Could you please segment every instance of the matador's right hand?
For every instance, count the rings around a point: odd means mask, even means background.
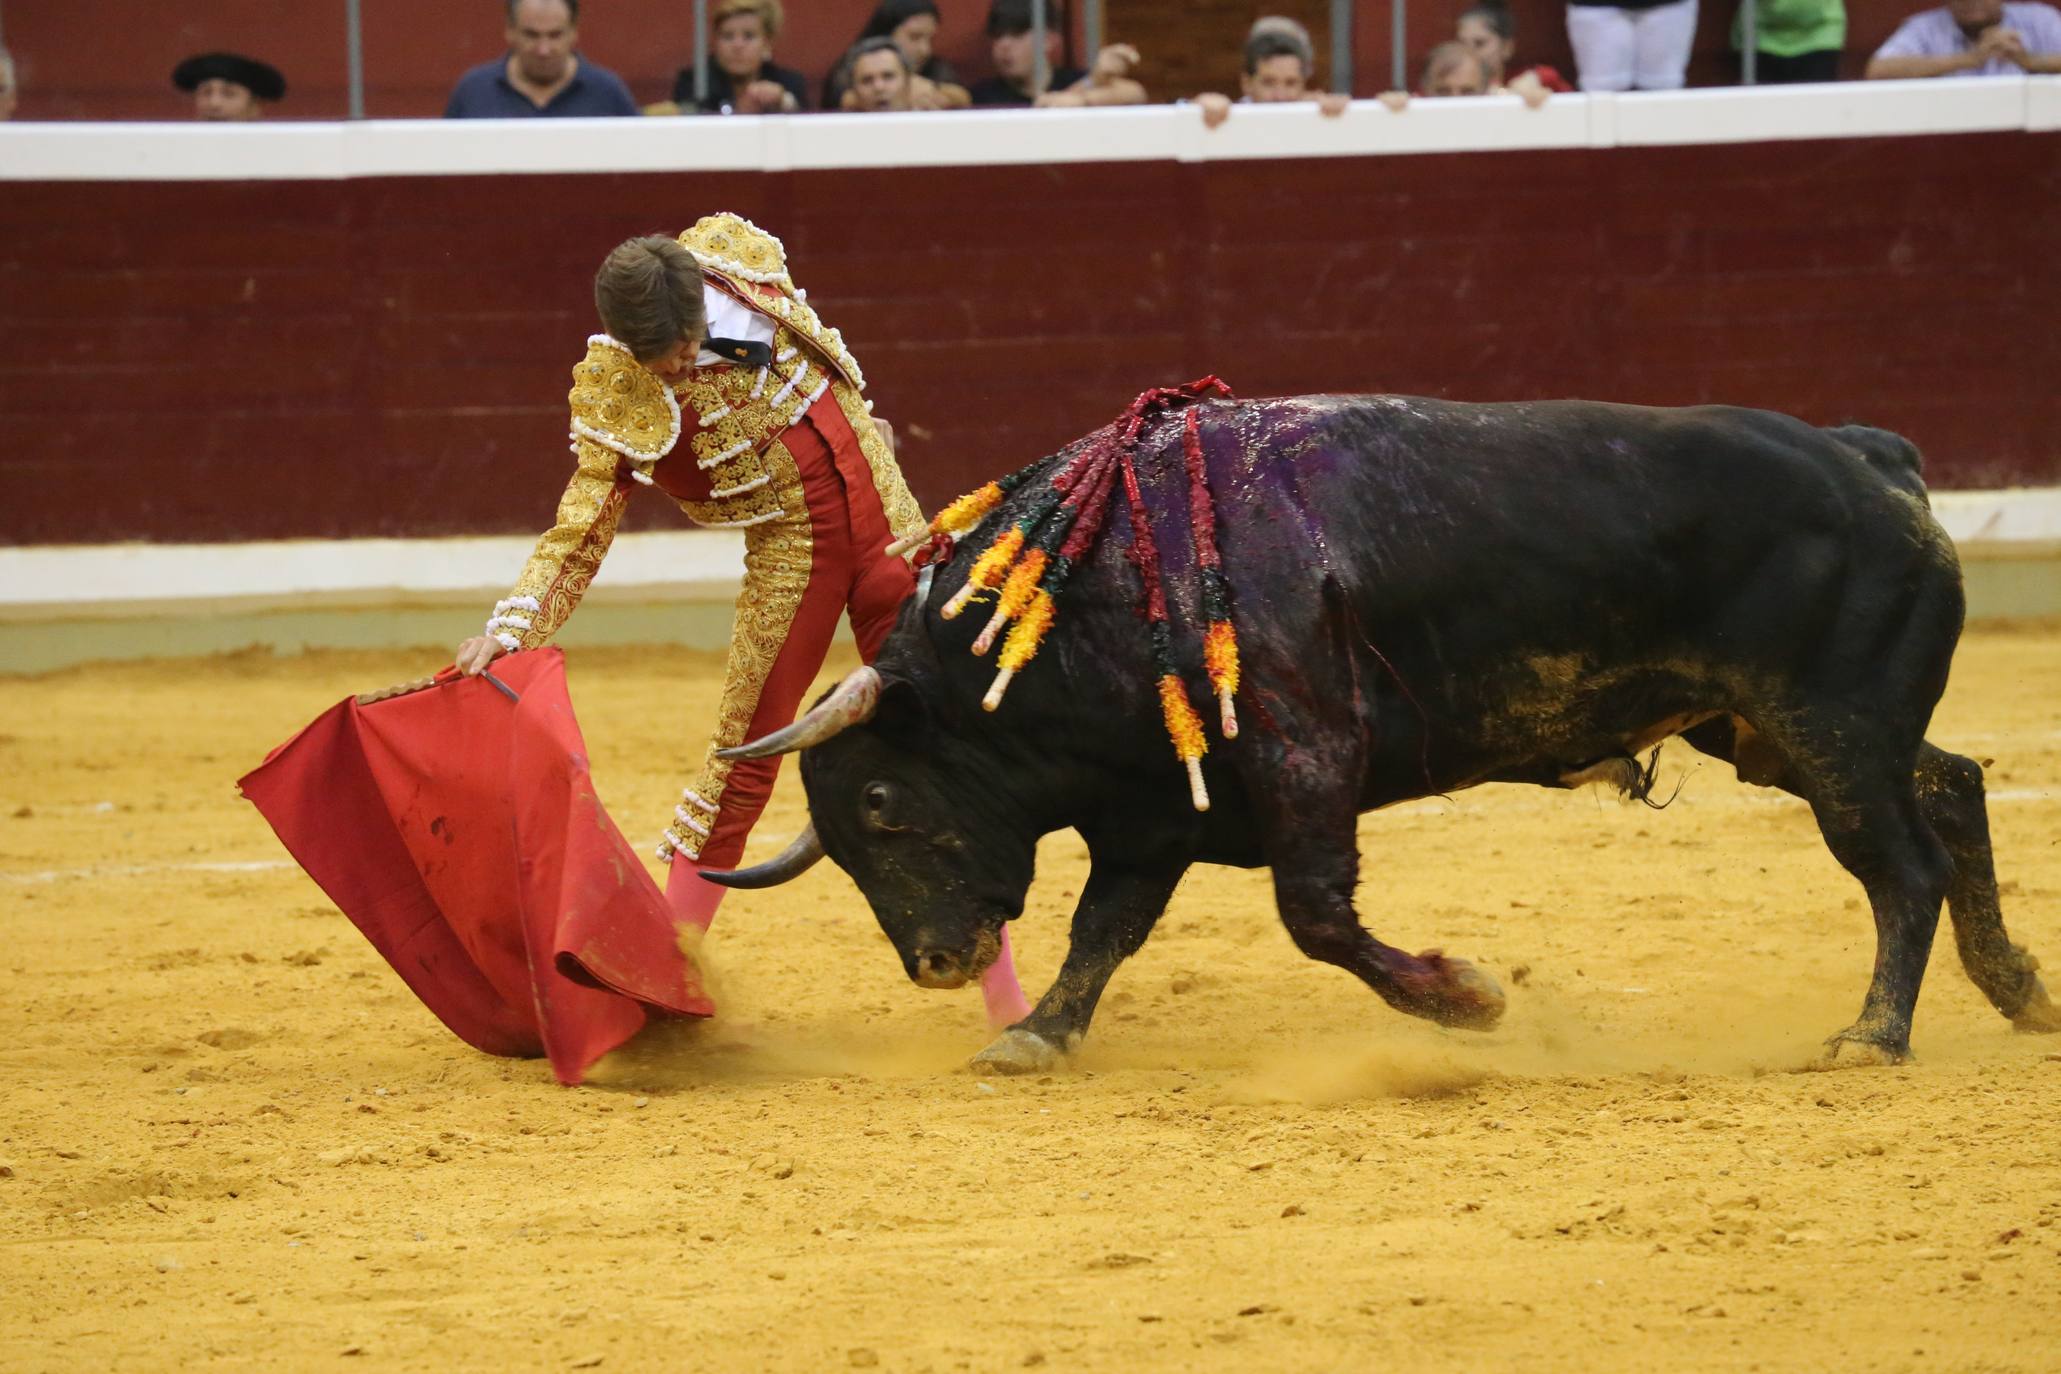
[[[505,650],[500,642],[491,636],[481,635],[465,639],[458,647],[454,660],[455,665],[464,676],[477,676],[485,671],[495,658],[499,657]]]

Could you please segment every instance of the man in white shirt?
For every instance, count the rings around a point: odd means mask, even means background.
[[[1909,17],[1871,57],[1864,75],[1869,79],[1901,79],[1946,76],[1990,76],[2061,72],[2061,11],[2051,5],[2020,0],[1951,0],[1944,6]]]

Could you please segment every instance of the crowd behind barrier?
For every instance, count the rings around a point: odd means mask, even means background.
[[[678,11],[707,14],[706,29],[690,32],[695,56],[675,74],[667,98],[640,103],[631,82],[586,52],[580,0],[476,0],[472,29],[480,61],[449,76],[448,117],[659,116],[1127,105],[1171,98],[1195,103],[1206,126],[1219,127],[1238,103],[1306,102],[1333,116],[1355,92],[1321,89],[1318,40],[1299,18],[1258,5],[1242,46],[1238,95],[1209,90],[1149,90],[1141,79],[1156,43],[1174,46],[1180,34],[1133,10],[1133,31],[1103,45],[1100,5],[1084,29],[1061,0],[878,0],[845,45],[831,10],[850,13],[850,4],[808,6],[808,51],[836,53],[823,72],[781,65],[775,54],[798,39],[782,0],[706,0]],[[1565,91],[1675,90],[1688,82],[1701,0],[1571,0],[1561,7],[1564,33],[1541,36],[1538,5],[1526,0],[1527,52],[1553,43],[1567,65],[1518,59],[1518,13],[1511,0],[1390,0],[1396,33],[1406,32],[1406,9],[1434,35],[1400,80],[1348,82],[1401,111],[1412,97],[1516,93],[1534,107]],[[1886,39],[1863,50],[1869,78],[1957,78],[2061,72],[2061,11],[2040,0],[1951,0],[1904,14]],[[1838,79],[1849,39],[1848,0],[1739,0],[1729,43],[1746,82],[1820,82]],[[235,121],[289,113],[290,73],[264,45],[280,37],[270,27],[234,35],[235,49],[185,54],[166,85],[189,96],[195,119]],[[77,28],[38,13],[12,56],[0,48],[0,120],[16,114],[26,87],[29,117],[36,118],[35,72],[75,61],[90,6],[74,6]],[[972,48],[989,74],[965,77],[941,49],[948,40],[962,53]],[[1356,40],[1332,6],[1333,74],[1352,70],[1335,59]],[[72,116],[113,118],[74,90]],[[113,87],[134,87],[141,73],[124,69],[102,77]],[[586,16],[598,28],[624,18],[611,11]],[[353,26],[349,33],[354,73],[363,35]],[[1311,9],[1299,0],[1275,0],[1283,8]],[[1407,70],[1399,45],[1393,71]]]

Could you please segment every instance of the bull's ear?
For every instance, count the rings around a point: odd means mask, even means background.
[[[918,681],[908,677],[883,673],[878,705],[871,726],[896,743],[918,744],[931,734],[932,724],[926,695]]]

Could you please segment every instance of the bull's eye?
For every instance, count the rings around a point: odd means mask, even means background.
[[[889,813],[893,798],[893,789],[885,783],[876,781],[867,784],[862,791],[862,823],[869,829],[879,832],[886,832],[898,829],[891,819]]]
[[[868,783],[864,789],[859,789],[859,823],[882,834],[908,828],[894,820],[894,790],[885,783]]]

